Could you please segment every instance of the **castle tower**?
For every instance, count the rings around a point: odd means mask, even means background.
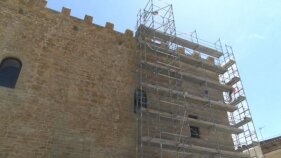
[[[199,158],[212,158],[231,157],[235,158],[254,157],[262,157],[262,154],[253,147],[259,146],[254,126],[233,53],[232,48],[227,45],[223,48],[220,40],[213,43],[204,41],[198,38],[196,32],[191,33],[189,38],[182,38],[177,35],[172,5],[157,5],[151,0],[149,1],[145,8],[139,12],[136,37],[138,41],[137,50],[138,55],[139,71],[138,89],[135,93],[138,98],[135,103],[138,110],[139,144],[138,152],[140,158],[160,157],[163,158],[182,158],[186,157]]]
[[[107,22],[104,27],[93,23],[94,18],[88,14],[82,19],[71,16],[71,9],[63,7],[61,12],[46,8],[46,0],[1,0],[0,5],[0,153],[0,158],[130,158],[153,158],[192,157],[197,158],[238,157],[245,158],[258,156],[256,150],[251,150],[258,142],[242,84],[231,47],[227,46],[223,48],[219,40],[213,45],[205,45],[197,37],[195,31],[189,40],[177,36],[172,6],[168,5],[159,8],[150,0],[146,8],[139,13],[136,35],[130,30],[121,33],[114,30],[114,24]]]

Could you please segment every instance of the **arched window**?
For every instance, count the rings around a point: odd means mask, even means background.
[[[21,61],[15,58],[7,58],[3,60],[0,65],[0,86],[11,88],[15,88],[16,83],[22,66]]]

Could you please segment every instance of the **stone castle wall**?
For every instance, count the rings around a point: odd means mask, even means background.
[[[87,15],[83,21],[70,16],[70,10],[64,7],[61,13],[45,8],[46,3],[42,1],[25,1],[1,0],[0,5],[0,61],[7,57],[15,57],[22,61],[22,69],[15,89],[0,87],[0,158],[61,157],[75,158],[100,157],[111,157],[118,158],[131,157],[135,156],[136,138],[136,127],[133,109],[133,98],[135,82],[135,43],[132,32],[128,30],[124,33],[120,33],[113,30],[113,24],[109,23],[104,27],[92,24],[92,17]]]
[[[42,0],[1,0],[0,5],[0,62],[7,57],[14,57],[22,61],[22,69],[15,89],[0,87],[0,158],[90,158],[127,158],[136,157],[137,137],[138,133],[136,115],[133,111],[133,99],[138,77],[137,66],[136,42],[132,31],[127,30],[123,33],[115,32],[113,24],[108,23],[103,27],[92,23],[93,17],[86,15],[84,20],[70,16],[70,9],[64,8],[59,12],[45,8],[46,2]],[[218,134],[220,135],[219,139],[228,145],[232,144],[230,134],[222,133],[215,134],[213,129],[201,129],[201,140],[211,140],[216,141]],[[183,64],[185,72],[205,77],[217,82],[217,74],[204,71],[199,67]],[[202,97],[206,88],[202,85],[186,82],[182,85],[188,92]],[[216,119],[220,119],[224,124],[228,124],[226,112],[214,110]],[[201,118],[209,117],[209,111],[195,108],[199,105],[192,105],[195,114],[203,116]],[[221,91],[209,89],[212,98],[222,100]]]

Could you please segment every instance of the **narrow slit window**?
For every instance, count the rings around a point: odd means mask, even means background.
[[[18,79],[21,69],[22,65],[20,60],[13,58],[7,58],[3,60],[0,65],[0,86],[11,88],[15,88],[16,83]]]
[[[147,108],[147,96],[145,91],[140,89],[138,89],[135,91],[134,98],[134,111],[135,113],[140,112],[142,107]]]

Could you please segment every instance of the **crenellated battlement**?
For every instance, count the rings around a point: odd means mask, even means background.
[[[50,8],[47,8],[47,1],[45,0],[5,0],[1,2],[0,3],[8,5],[12,7],[17,7],[23,15],[23,12],[30,12],[35,11],[39,13],[44,13],[45,16],[53,16],[55,13],[55,16],[60,17],[64,19],[74,20],[76,23],[76,27],[80,28],[79,27],[79,25],[86,25],[84,24],[90,25],[93,27],[98,27],[99,29],[101,28],[114,33],[124,36],[124,38],[129,39],[134,37],[134,32],[128,29],[123,33],[117,32],[119,31],[114,30],[114,24],[110,22],[105,22],[107,23],[103,26],[93,23],[93,16],[89,15],[85,15],[83,20],[74,16],[71,16],[71,10],[70,8],[62,7],[61,11],[56,11]]]
[[[19,12],[32,12],[43,13],[42,15],[46,17],[50,17],[57,18],[64,20],[69,20],[74,22],[72,29],[78,31],[79,31],[79,28],[88,28],[86,29],[97,28],[99,32],[100,31],[103,31],[110,32],[119,36],[117,39],[116,37],[116,39],[118,43],[122,43],[126,42],[129,43],[124,45],[128,47],[133,47],[135,41],[133,40],[134,36],[134,32],[130,29],[126,29],[125,32],[121,33],[115,30],[114,29],[114,24],[110,22],[106,22],[104,26],[99,25],[94,23],[93,16],[89,15],[85,15],[83,20],[81,19],[71,15],[71,9],[66,7],[62,7],[60,11],[56,11],[50,8],[47,8],[47,1],[45,0],[7,0],[5,1],[0,3],[5,3],[9,4],[14,7],[17,6],[19,10],[22,10]],[[210,57],[206,59],[202,58],[201,57],[200,53],[196,52],[194,52],[189,56],[195,58],[193,59],[201,60],[207,62],[211,64],[214,64],[214,59]],[[185,50],[184,48],[180,48],[176,51],[183,55],[185,54]],[[14,4],[16,3],[17,5]]]

